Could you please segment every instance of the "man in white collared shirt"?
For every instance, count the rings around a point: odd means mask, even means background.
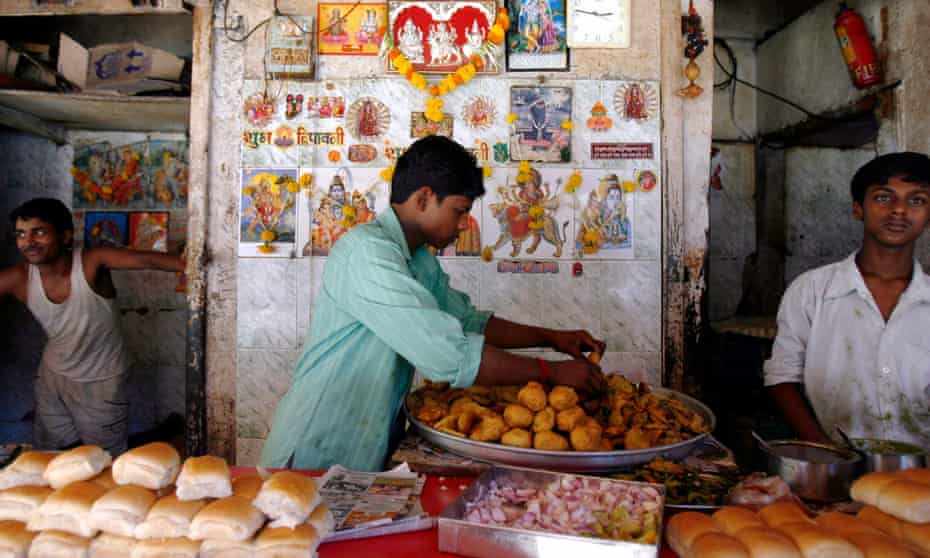
[[[778,314],[778,333],[770,360],[765,363],[765,383],[786,419],[802,439],[827,442],[836,437],[836,427],[841,427],[853,437],[890,439],[914,443],[930,450],[930,280],[914,257],[914,243],[930,222],[930,159],[921,153],[898,153],[880,156],[862,167],[852,179],[853,216],[864,223],[862,249],[842,261],[806,272],[797,278],[785,293]]]

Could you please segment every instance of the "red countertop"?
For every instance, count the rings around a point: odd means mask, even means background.
[[[459,555],[440,552],[438,548],[438,529],[434,528],[429,530],[322,544],[318,549],[319,558],[454,558]],[[428,476],[421,499],[424,510],[431,515],[437,516],[449,505],[474,481],[474,477],[446,477]],[[659,558],[675,558],[675,554],[663,544]],[[254,470],[244,468],[233,468],[233,477]],[[319,476],[321,472],[305,472],[313,476]]]

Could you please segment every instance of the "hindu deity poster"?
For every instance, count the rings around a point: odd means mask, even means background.
[[[633,220],[635,209],[634,196],[638,185],[631,179],[622,179],[623,175],[606,171],[587,170],[583,173],[584,177],[583,186],[578,190],[576,201],[574,250],[576,257],[592,259],[620,259],[633,257]]]
[[[508,0],[507,5],[513,20],[511,27],[507,34],[507,69],[513,71],[550,70],[568,70],[568,49],[566,43],[566,11],[565,0]]]
[[[134,212],[129,215],[129,249],[145,251],[168,252],[168,236],[169,212]]]
[[[76,150],[74,159],[70,172],[73,178],[73,208],[146,208],[150,203],[151,196],[145,180],[142,159],[147,145],[143,142],[115,147],[108,143],[97,144]]]
[[[320,23],[318,34],[318,49],[320,55],[352,55],[373,56],[377,55],[387,26],[387,4],[343,3],[319,2],[318,7],[318,19]]]
[[[572,89],[568,87],[540,86],[513,86],[511,90],[511,113],[516,115],[516,120],[511,124],[509,153],[511,161],[558,162],[571,162],[571,141]]]
[[[573,232],[572,199],[564,194],[564,187],[570,174],[566,169],[532,169],[524,173],[511,169],[507,172],[496,173],[493,179],[488,181],[483,210],[483,243],[499,258],[570,258]]]
[[[262,255],[290,257],[295,240],[297,195],[300,190],[298,182],[297,169],[243,168],[242,173],[240,220],[240,255]]]
[[[388,206],[389,186],[380,176],[380,169],[372,168],[318,168],[313,170],[313,186],[308,195],[301,194],[300,218],[301,222],[298,249],[301,256],[326,256],[337,241],[353,227],[373,221]]]
[[[109,247],[123,248],[127,246],[128,238],[128,214],[124,212],[87,212],[85,216],[84,244],[86,248]]]
[[[484,63],[481,73],[496,73],[499,69],[500,48],[492,43],[485,44],[488,31],[494,23],[496,15],[496,2],[487,0],[390,0],[388,4],[389,31],[394,45],[412,64],[414,69],[426,73],[444,73],[453,72],[475,55],[481,56]],[[389,70],[396,71],[392,65]]]
[[[188,187],[188,173],[187,146],[186,142],[166,141],[150,141],[146,147],[144,160],[145,164],[145,179],[151,186],[150,190],[153,197],[153,207],[162,208],[183,208],[187,207]]]

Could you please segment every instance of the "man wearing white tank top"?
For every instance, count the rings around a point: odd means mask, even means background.
[[[96,248],[85,251],[73,247],[73,224],[71,212],[61,201],[38,197],[13,210],[10,218],[15,230],[16,245],[25,260],[0,272],[0,299],[10,294],[26,305],[46,332],[48,339],[41,358],[35,386],[36,400],[34,445],[43,449],[59,449],[79,443],[99,445],[115,456],[126,450],[128,427],[128,399],[127,394],[130,360],[121,332],[119,312],[115,302],[116,292],[109,272],[114,269],[148,269],[181,272],[184,266],[180,256],[113,248]]]

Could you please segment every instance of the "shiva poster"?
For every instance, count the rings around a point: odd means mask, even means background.
[[[516,115],[516,120],[511,124],[510,137],[510,161],[553,162],[571,162],[571,141],[572,89],[568,87],[538,86],[513,86],[511,90],[511,113]]]
[[[388,205],[389,185],[380,176],[380,170],[373,168],[342,168],[318,168],[314,170],[313,185],[309,197],[302,195],[301,206],[301,237],[298,241],[301,256],[326,256],[338,240],[355,226],[373,221]]]
[[[575,200],[575,231],[574,246],[576,257],[592,259],[621,259],[633,257],[633,220],[635,205],[634,197],[638,187],[634,180],[622,180],[618,174],[592,170],[583,171],[584,180]]]

